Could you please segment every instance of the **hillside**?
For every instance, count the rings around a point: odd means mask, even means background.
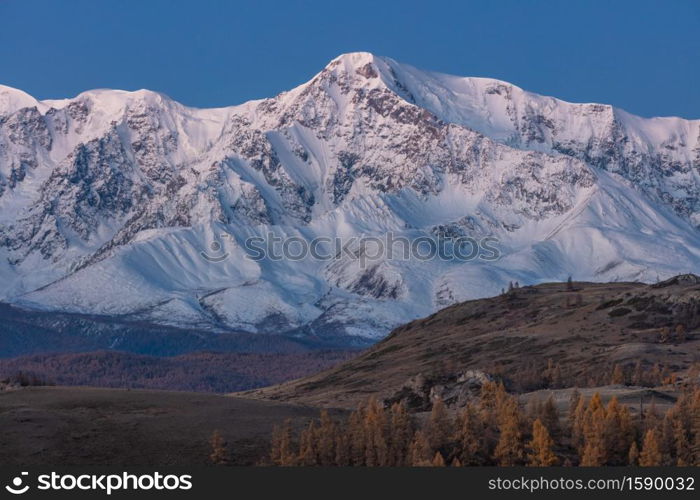
[[[342,351],[315,351],[292,353],[259,353],[197,352],[175,356],[151,356],[119,351],[106,351],[36,355],[5,359],[0,358],[0,386],[3,379],[34,379],[61,386],[85,386],[139,389],[156,389],[224,393],[266,386],[313,374],[357,355],[357,351],[346,350]]]
[[[444,309],[432,315],[397,328],[386,338],[357,358],[317,375],[280,385],[244,393],[248,397],[332,407],[354,407],[371,395],[395,400],[404,398],[421,410],[421,399],[437,394],[458,399],[460,390],[479,385],[480,379],[495,378],[502,379],[510,391],[522,393],[544,389],[605,386],[614,381],[620,384],[658,386],[678,378],[697,377],[692,365],[700,360],[700,279],[693,275],[685,275],[652,285],[633,283],[554,283],[518,288],[496,297],[464,302]]]

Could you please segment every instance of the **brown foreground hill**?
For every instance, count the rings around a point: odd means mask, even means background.
[[[447,402],[460,399],[461,385],[479,384],[480,379],[494,378],[503,381],[509,391],[523,394],[544,389],[563,389],[569,387],[630,386],[665,387],[673,393],[673,387],[690,377],[696,378],[700,350],[700,278],[693,275],[683,275],[652,285],[637,283],[555,283],[516,288],[500,296],[460,303],[395,329],[387,338],[356,358],[316,375],[274,386],[242,393],[246,397],[306,404],[315,406],[353,408],[372,395],[388,401],[403,399],[418,410],[429,408],[429,399],[439,393]]]

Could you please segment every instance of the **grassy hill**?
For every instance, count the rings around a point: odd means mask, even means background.
[[[634,283],[555,283],[515,289],[500,296],[456,304],[432,315],[397,328],[385,339],[358,357],[322,373],[287,383],[244,393],[248,397],[332,407],[352,408],[372,395],[389,399],[410,381],[422,376],[437,385],[444,384],[470,370],[503,380],[509,391],[522,393],[551,388],[604,386],[612,383],[654,386],[695,375],[693,365],[700,360],[700,279],[692,275],[686,275],[653,285]]]

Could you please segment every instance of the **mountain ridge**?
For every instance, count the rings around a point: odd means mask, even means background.
[[[533,283],[575,274],[583,280],[637,279],[647,281],[697,269],[700,258],[697,226],[700,221],[700,120],[638,118],[606,105],[570,103],[533,94],[499,80],[459,77],[426,72],[365,52],[338,56],[308,82],[272,98],[206,110],[186,107],[157,92],[87,91],[72,99],[36,101],[29,95],[0,86],[0,257],[1,299],[28,307],[83,313],[118,314],[160,323],[300,335],[380,337],[392,327],[456,301],[496,294],[512,280]],[[323,262],[251,262],[244,250],[246,239],[271,234],[289,238],[376,236],[391,232],[411,239],[449,235],[499,238],[504,257],[496,263],[402,262],[380,257],[363,270],[351,259]],[[216,245],[230,257],[214,264],[200,257]],[[673,252],[673,259],[657,257],[664,252]]]

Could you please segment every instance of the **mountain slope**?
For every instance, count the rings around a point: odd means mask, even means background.
[[[631,375],[637,363],[641,363],[642,372],[648,375],[654,372],[653,366],[658,363],[681,380],[690,377],[689,369],[700,361],[700,277],[685,275],[658,284],[618,283],[551,283],[519,288],[500,296],[455,304],[427,317],[401,326],[360,356],[322,373],[276,386],[247,392],[245,396],[321,406],[353,408],[373,396],[382,399],[396,398],[408,388],[425,390],[426,396],[459,386],[460,382],[492,376],[503,380],[510,391],[525,392],[546,388],[579,387],[609,385],[615,364]],[[674,331],[682,324],[683,335],[680,339]],[[669,339],[662,339],[662,330],[669,328]]]
[[[0,299],[26,307],[121,317],[184,327],[334,337],[356,336],[379,338],[395,326],[461,300],[494,295],[514,279],[526,284],[567,277],[596,281],[623,280],[650,281],[698,268],[700,243],[696,227],[700,219],[700,122],[672,118],[642,119],[605,105],[568,103],[531,94],[502,81],[433,74],[364,52],[339,56],[309,82],[276,97],[227,108],[200,110],[185,107],[155,92],[92,91],[62,101],[37,101],[18,90],[0,86]],[[500,260],[402,259],[364,255],[363,262],[344,252],[332,259],[252,259],[245,242],[252,237],[297,239],[383,237],[387,234],[412,240],[462,237],[496,237]]]

